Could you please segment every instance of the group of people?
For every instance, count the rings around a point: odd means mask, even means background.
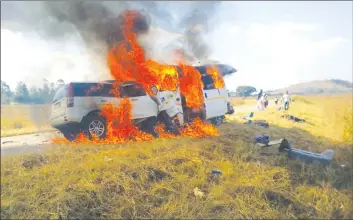
[[[265,92],[264,94],[262,89],[261,88],[259,95],[258,93],[258,97],[257,110],[263,111],[268,105],[268,96]],[[286,93],[281,97],[281,101],[283,105],[281,108],[281,109],[288,110],[291,99],[289,94],[287,90]],[[277,96],[276,95],[275,101],[274,99],[275,105],[277,105],[279,100]]]

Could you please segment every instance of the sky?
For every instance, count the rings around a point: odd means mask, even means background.
[[[297,83],[315,80],[332,79],[352,80],[352,1],[312,1],[284,1],[280,2],[260,1],[236,2],[222,2],[214,8],[215,13],[210,15],[210,31],[203,36],[211,50],[210,59],[231,65],[239,71],[225,79],[227,88],[234,91],[239,85],[249,85],[260,89],[269,90],[283,88]],[[107,69],[101,66],[94,65],[94,57],[87,55],[87,49],[77,33],[71,35],[60,41],[44,39],[35,32],[25,33],[5,28],[2,22],[1,35],[1,79],[14,88],[17,81],[21,80],[33,85],[41,82],[43,78],[53,81],[61,78],[67,81],[96,80],[101,77],[100,71],[107,75]],[[177,17],[188,12],[189,7],[183,2],[163,2],[164,6],[172,15],[168,23],[164,18],[153,22],[154,26],[150,34],[150,38],[159,45],[166,44],[176,38],[183,37],[180,29],[176,28],[178,21]],[[200,4],[196,2],[191,4]],[[212,11],[212,8],[206,10]]]

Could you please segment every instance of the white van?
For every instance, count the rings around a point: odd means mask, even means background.
[[[129,98],[132,104],[132,114],[133,124],[137,125],[140,129],[157,137],[159,135],[153,130],[158,120],[165,123],[167,130],[178,135],[179,132],[173,119],[177,114],[179,118],[182,113],[175,106],[177,103],[181,107],[181,99],[178,93],[170,91],[164,91],[162,92],[154,91],[155,96],[149,96],[141,85],[134,82],[127,82],[122,84],[119,88],[120,96],[119,98],[109,92],[113,89],[113,81],[106,81],[104,82],[80,82],[70,83],[61,87],[56,93],[53,100],[51,115],[50,120],[52,126],[62,132],[65,137],[69,140],[73,140],[79,132],[84,132],[89,136],[93,133],[100,138],[104,138],[107,130],[106,120],[100,114],[101,105],[105,103],[112,103],[117,106],[120,102],[121,98]],[[158,100],[164,100],[162,103]]]
[[[155,96],[149,96],[140,84],[133,82],[127,82],[122,84],[119,88],[120,98],[110,93],[113,88],[113,80],[102,82],[90,82],[70,83],[60,88],[55,94],[52,106],[52,110],[50,119],[51,125],[61,131],[68,140],[73,140],[79,132],[84,131],[89,137],[92,133],[101,138],[105,138],[107,129],[106,120],[100,114],[101,105],[105,103],[112,103],[117,106],[120,102],[121,98],[129,98],[132,103],[132,114],[133,124],[137,125],[141,130],[158,137],[154,129],[157,122],[161,122],[165,124],[166,130],[174,134],[180,134],[178,127],[182,126],[184,122],[188,123],[198,116],[203,120],[207,120],[217,126],[222,123],[226,114],[232,114],[234,111],[229,101],[229,96],[226,88],[215,88],[212,77],[206,73],[206,66],[196,66],[195,68],[199,70],[204,86],[203,90],[204,98],[204,104],[203,108],[196,110],[186,107],[185,99],[178,91],[159,91],[154,87],[153,92]],[[217,67],[223,76],[235,72],[234,68],[224,65],[217,64]],[[180,77],[182,75],[180,69],[178,69]]]
[[[210,65],[203,65],[199,66],[193,66],[200,72],[202,81],[204,86],[202,89],[204,96],[204,107],[196,112],[186,108],[184,101],[183,104],[183,110],[186,117],[185,121],[191,120],[190,119],[187,114],[193,114],[191,118],[196,117],[201,117],[201,119],[206,120],[217,126],[223,123],[226,114],[233,114],[234,110],[230,103],[230,99],[229,94],[226,88],[215,88],[214,82],[211,76],[207,73],[207,69]],[[230,66],[222,64],[212,64],[212,66],[217,68],[222,76],[228,75],[236,72],[237,70]],[[182,73],[178,74],[182,76]]]

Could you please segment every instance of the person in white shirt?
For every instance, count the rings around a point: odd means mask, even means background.
[[[265,98],[263,94],[258,101],[257,106],[257,110],[262,111],[265,109],[265,104],[264,106],[265,102]]]
[[[283,104],[283,108],[284,110],[288,110],[289,108],[289,104],[291,99],[288,93],[288,91],[286,91],[286,92],[282,97]]]

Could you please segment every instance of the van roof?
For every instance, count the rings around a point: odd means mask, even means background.
[[[72,82],[67,83],[70,84],[68,83],[76,84],[88,84],[92,83],[99,84],[112,84],[117,80],[107,80],[103,81],[88,81]],[[126,85],[139,84],[136,82],[130,81],[128,82],[124,82],[121,84]]]

